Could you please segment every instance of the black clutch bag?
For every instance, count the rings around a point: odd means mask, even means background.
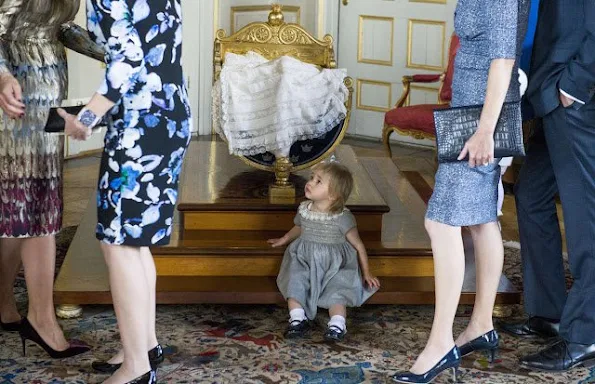
[[[455,162],[469,138],[475,133],[478,127],[483,105],[477,105],[435,110],[434,114],[438,162]],[[508,102],[504,104],[494,132],[494,158],[525,156],[525,151],[523,143],[521,108],[519,102]]]
[[[60,133],[64,132],[65,126],[65,122],[63,118],[58,114],[57,109],[59,108],[50,108],[50,110],[47,121],[45,126],[44,131],[50,133]],[[70,114],[77,115],[84,106],[83,105],[79,106],[60,107]]]
[[[63,118],[57,113],[58,107],[54,108],[50,108],[49,114],[44,129],[45,132],[52,133],[63,133],[65,128],[65,122]],[[77,116],[76,115],[85,107],[83,104],[78,106],[60,107],[70,114]],[[94,129],[99,129],[100,127],[105,125],[105,117],[93,128]]]

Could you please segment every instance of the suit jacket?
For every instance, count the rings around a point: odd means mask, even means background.
[[[563,90],[570,95],[586,103],[594,102],[593,97],[595,90],[595,0],[541,0],[532,56],[527,96],[537,116],[545,116],[559,106],[559,89]],[[575,103],[579,108],[581,103]]]

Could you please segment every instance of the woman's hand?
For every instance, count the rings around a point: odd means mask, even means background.
[[[65,121],[65,128],[64,133],[69,136],[77,140],[86,140],[90,137],[92,133],[92,129],[83,125],[77,118],[76,116],[68,113],[63,109],[59,108],[57,112]]]
[[[494,161],[494,141],[493,134],[487,130],[484,130],[480,128],[473,135],[465,144],[463,149],[459,155],[458,160],[462,160],[469,154],[469,166],[473,167],[481,165],[488,165]]]
[[[273,247],[279,247],[287,244],[288,242],[288,240],[285,236],[281,238],[271,239],[267,240],[267,243],[271,245]]]
[[[380,287],[380,283],[378,278],[374,276],[369,273],[364,273],[363,276],[363,280],[365,284],[366,285],[370,288],[378,288]]]
[[[25,106],[22,102],[22,89],[18,81],[9,73],[4,73],[0,75],[0,107],[10,118],[14,119],[23,117],[25,112]]]

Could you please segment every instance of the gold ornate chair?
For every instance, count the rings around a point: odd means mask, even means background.
[[[270,60],[285,55],[291,56],[304,62],[316,65],[322,68],[336,69],[336,64],[333,46],[333,36],[326,34],[322,40],[317,39],[298,24],[284,22],[284,18],[280,5],[274,4],[268,18],[268,22],[257,22],[251,23],[242,28],[231,36],[227,36],[225,30],[221,29],[217,31],[214,46],[214,81],[218,80],[225,58],[226,53],[245,54],[250,51],[255,52]],[[256,168],[275,172],[276,181],[271,192],[283,197],[292,198],[293,187],[288,180],[290,172],[308,168],[328,157],[343,138],[348,126],[352,107],[353,81],[350,77],[346,77],[344,81],[349,91],[349,95],[346,105],[347,111],[344,120],[330,132],[320,138],[295,142],[291,149],[289,157],[283,158],[277,158],[270,153],[252,156],[241,156],[242,160]]]
[[[392,155],[389,138],[393,132],[413,137],[416,139],[435,139],[435,130],[433,116],[433,109],[448,108],[452,95],[452,82],[454,70],[454,59],[459,46],[459,41],[457,36],[453,34],[449,46],[449,59],[447,68],[445,72],[441,74],[419,74],[411,76],[404,76],[402,80],[404,89],[403,94],[392,109],[385,114],[385,119],[382,134],[383,142],[390,158]],[[435,83],[440,81],[439,96],[438,104],[428,104],[404,106],[409,96],[412,83]]]

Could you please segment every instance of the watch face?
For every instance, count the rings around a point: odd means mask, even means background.
[[[330,131],[319,137],[295,142],[291,147],[289,157],[294,167],[302,165],[312,161],[324,155],[339,137],[343,123],[342,121]],[[249,156],[244,156],[249,160],[261,165],[266,166],[273,166],[275,161],[275,155],[267,151],[266,153]]]
[[[82,112],[82,113],[78,118],[78,119],[83,125],[87,127],[91,127],[95,122],[97,118],[97,116],[91,111],[87,109]]]

